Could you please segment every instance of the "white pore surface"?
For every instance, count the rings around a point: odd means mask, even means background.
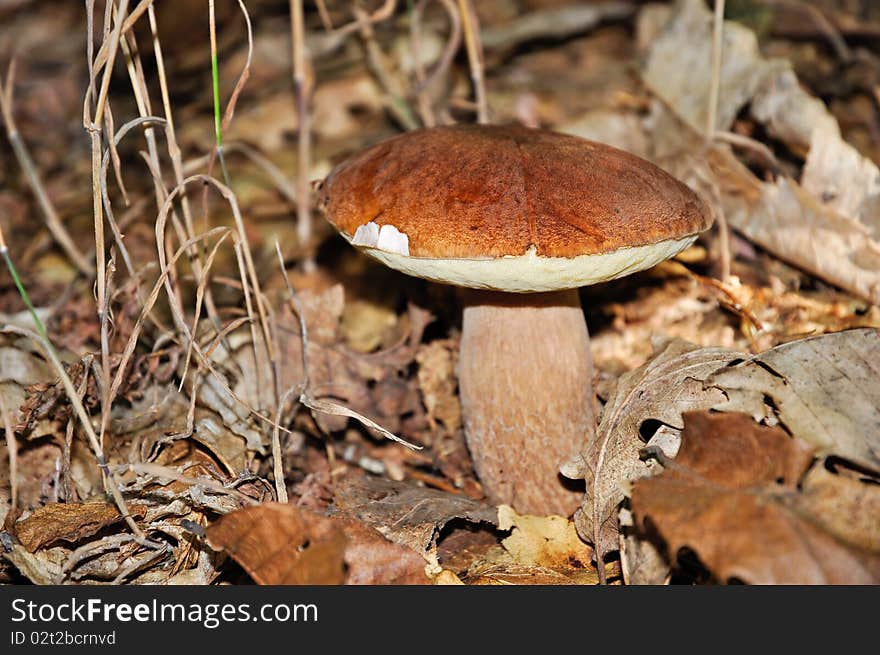
[[[354,238],[344,236],[362,251],[392,268],[407,274],[438,282],[471,288],[486,289],[518,293],[542,292],[582,287],[615,279],[653,266],[684,250],[696,240],[697,234],[647,245],[620,249],[607,253],[579,256],[571,258],[538,256],[533,247],[523,255],[481,259],[458,259],[414,257],[384,249],[374,246],[356,243]],[[356,239],[363,242],[369,239]]]
[[[380,227],[372,221],[358,227],[350,242],[356,246],[368,247],[405,256],[409,256],[408,236],[398,230],[395,226],[387,224]]]

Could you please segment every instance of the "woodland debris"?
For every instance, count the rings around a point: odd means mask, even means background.
[[[335,505],[342,514],[354,517],[373,527],[393,542],[407,546],[424,557],[427,562],[439,571],[437,560],[437,540],[441,531],[447,523],[460,518],[470,523],[494,525],[497,521],[497,509],[462,496],[457,496],[437,490],[425,488],[409,482],[396,482],[363,475],[351,475],[337,482]]]
[[[694,158],[704,139],[696,138],[705,128],[707,78],[711,56],[711,14],[700,0],[679,0],[667,23],[650,50],[642,76],[647,85],[685,126],[661,137],[668,142],[677,140],[678,149],[691,152],[675,156],[682,177],[713,190],[730,225],[764,248],[818,276],[876,304],[880,302],[880,169],[842,139],[838,123],[821,101],[804,91],[786,60],[762,58],[752,30],[727,20],[724,29],[724,52],[717,129],[722,132],[730,130],[738,113],[747,103],[755,120],[794,150],[807,156],[799,181],[783,173],[773,181],[761,181],[732,155],[728,145],[716,144],[707,158],[709,170],[702,173],[702,181],[694,180]]]
[[[91,503],[54,503],[38,508],[27,517],[18,521],[15,525],[15,535],[23,546],[31,553],[47,545],[52,545],[59,541],[74,543],[92,536],[104,528],[122,520],[119,510],[113,504],[95,502]],[[146,510],[143,505],[129,504],[128,509],[133,516],[144,517]]]
[[[621,482],[638,478],[648,474],[647,464],[639,458],[639,451],[644,445],[642,438],[643,427],[659,424],[682,427],[681,412],[694,409],[708,408],[724,399],[718,389],[706,389],[703,382],[710,374],[738,356],[737,352],[714,348],[698,349],[683,341],[673,341],[664,345],[654,358],[642,367],[621,376],[614,391],[605,406],[594,442],[562,468],[563,474],[572,479],[584,479],[587,487],[584,503],[574,517],[579,534],[602,553],[617,548],[617,506],[624,497]]]
[[[641,534],[664,540],[667,557],[674,563],[681,548],[691,548],[719,581],[737,580],[759,584],[876,584],[880,579],[880,540],[875,521],[880,509],[880,493],[876,474],[861,481],[827,473],[821,461],[815,463],[812,449],[777,427],[760,426],[745,414],[686,413],[680,454],[659,476],[635,482],[631,501]]]
[[[290,505],[275,503],[266,503],[228,514],[207,528],[207,543],[216,550],[223,550],[239,563],[258,584],[341,584],[344,579],[344,557],[347,540],[343,531],[336,521]]]
[[[467,570],[465,578],[468,584],[596,584],[598,577],[591,564],[592,550],[579,538],[573,523],[565,517],[557,516],[542,517],[517,514],[511,507],[503,505],[499,507],[499,530],[510,531],[510,535],[503,539],[500,546],[496,546],[474,560]]]

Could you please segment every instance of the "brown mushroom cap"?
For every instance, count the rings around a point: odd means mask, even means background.
[[[524,292],[571,288],[611,279],[651,266],[683,249],[712,224],[712,210],[693,191],[652,163],[609,146],[568,135],[518,126],[458,125],[419,130],[388,139],[339,164],[322,183],[319,204],[328,220],[351,242],[392,267],[414,275],[462,286]],[[377,228],[388,225],[396,228],[392,248],[376,241]],[[372,234],[357,234],[359,228],[374,223]]]

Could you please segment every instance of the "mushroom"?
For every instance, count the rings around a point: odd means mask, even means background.
[[[712,211],[693,191],[656,166],[624,151],[569,135],[511,125],[456,125],[417,130],[379,143],[337,165],[321,183],[319,204],[327,220],[354,246],[390,267],[425,279],[463,287],[463,317],[458,374],[466,440],[483,488],[492,502],[511,504],[519,513],[571,515],[583,495],[566,487],[558,471],[561,462],[583,449],[595,431],[593,379],[588,332],[577,289],[649,268],[688,247],[712,222]]]

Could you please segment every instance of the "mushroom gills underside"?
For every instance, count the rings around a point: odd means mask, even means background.
[[[619,249],[607,253],[587,254],[569,258],[539,256],[532,247],[524,255],[493,258],[441,258],[409,256],[380,248],[353,244],[365,253],[392,268],[407,274],[437,282],[470,288],[495,290],[516,293],[529,293],[578,288],[612,280],[652,267],[684,250],[696,241],[698,234],[651,244]],[[343,235],[351,242],[351,237]]]

